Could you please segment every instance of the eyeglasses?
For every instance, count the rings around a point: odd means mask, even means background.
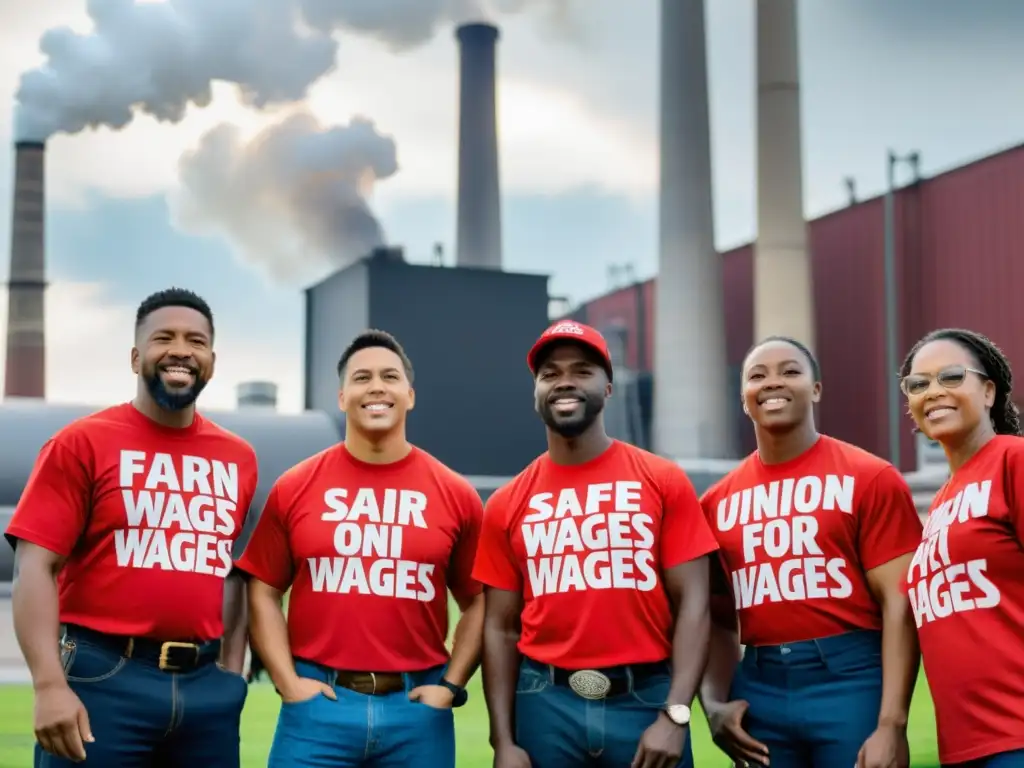
[[[928,390],[934,378],[944,389],[956,389],[964,383],[968,373],[973,373],[986,380],[990,377],[983,371],[961,365],[952,365],[944,368],[935,374],[911,374],[904,377],[900,384],[902,391],[907,395],[920,395]]]

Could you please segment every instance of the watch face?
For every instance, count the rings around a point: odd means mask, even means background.
[[[685,705],[670,705],[666,708],[666,712],[671,720],[678,725],[685,725],[689,723],[690,717],[690,708]]]

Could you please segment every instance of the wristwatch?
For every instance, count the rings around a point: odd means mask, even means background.
[[[684,727],[689,725],[691,717],[691,710],[689,706],[682,704],[667,704],[663,710],[670,721],[679,726]]]
[[[437,684],[452,692],[453,696],[452,707],[457,708],[463,706],[468,700],[468,693],[465,688],[459,686],[443,678]]]

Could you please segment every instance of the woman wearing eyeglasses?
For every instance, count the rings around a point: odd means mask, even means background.
[[[961,329],[942,329],[928,334],[912,348],[901,369],[901,387],[908,400],[909,410],[921,432],[944,447],[952,475],[934,498],[921,543],[908,570],[908,594],[917,626],[924,665],[936,711],[941,764],[969,768],[1024,768],[1024,449],[1018,411],[1012,400],[1012,373],[1006,357],[990,340],[980,334]]]
[[[906,768],[909,760],[906,729],[909,706],[920,662],[914,625],[905,594],[905,573],[921,538],[921,523],[905,479],[891,464],[856,447],[818,433],[812,408],[822,395],[818,363],[807,347],[790,338],[772,337],[751,348],[743,364],[742,406],[754,425],[758,449],[706,493],[701,501],[720,547],[721,568],[712,608],[713,638],[701,695],[716,742],[739,765],[770,765],[774,768]],[[740,639],[747,648],[737,666]]]

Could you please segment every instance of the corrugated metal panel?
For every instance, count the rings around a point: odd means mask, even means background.
[[[1024,303],[1017,298],[1024,281],[1024,259],[1018,258],[1024,243],[1024,147],[1018,147],[900,190],[896,196],[897,278],[899,282],[901,354],[927,331],[944,326],[967,327],[987,334],[1003,348],[1012,362],[1024,367]],[[884,457],[888,454],[886,387],[897,374],[886,366],[883,269],[884,249],[883,199],[876,198],[811,221],[809,230],[815,298],[816,350],[823,370],[824,392],[819,418],[821,429]],[[727,356],[734,374],[753,340],[752,246],[744,246],[723,254]],[[914,440],[910,418],[902,417],[902,469],[915,467]],[[587,307],[588,317],[605,316],[626,301],[619,293],[593,300]],[[644,284],[643,301],[646,317],[652,318],[654,285]],[[647,324],[648,352],[642,359],[644,369],[652,369],[653,323]],[[749,424],[739,424],[743,446],[751,444]]]
[[[641,292],[641,300],[643,305],[641,313],[645,323],[642,331],[645,342],[644,353],[641,359],[641,368],[646,371],[653,371],[654,327],[656,293],[655,280],[651,279],[644,283]]]
[[[883,391],[884,349],[883,235],[881,202],[876,200],[818,219],[810,228],[816,328],[816,352],[822,369],[823,395],[819,413],[821,430],[877,453],[884,453],[887,433],[885,426],[886,402]]]
[[[753,245],[745,245],[722,254],[723,263],[722,268],[725,298],[724,302],[726,330],[727,360],[732,367],[740,365],[747,351],[753,344],[754,313],[753,304]]]
[[[638,318],[640,309],[639,302],[640,294],[636,287],[631,285],[597,298],[586,304],[586,323],[600,330],[613,326],[620,326],[626,330],[626,366],[636,369],[639,363],[638,348]]]
[[[930,268],[924,272],[921,289],[928,300],[925,307],[925,323],[931,327],[953,326],[966,327],[986,334],[1002,347],[1012,362],[1024,367],[1024,304],[1021,300],[1021,288],[1024,283],[1024,260],[1020,257],[1024,244],[1024,148],[995,156],[929,181],[922,188],[922,214],[926,224],[925,249],[929,256]]]

